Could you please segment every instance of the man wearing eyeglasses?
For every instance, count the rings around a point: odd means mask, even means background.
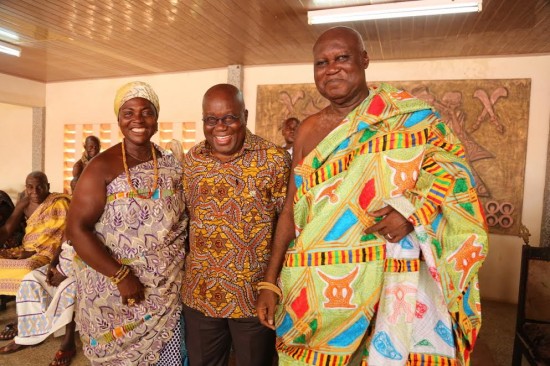
[[[270,366],[275,353],[275,332],[261,325],[256,316],[255,307],[258,283],[262,280],[270,253],[270,245],[275,224],[284,202],[290,169],[290,157],[284,149],[253,134],[246,128],[248,115],[241,92],[234,86],[226,84],[212,86],[205,94],[203,100],[203,128],[205,140],[193,147],[184,158],[184,186],[190,226],[189,233],[190,248],[186,260],[186,276],[182,292],[184,304],[186,342],[190,366],[227,365],[231,346],[234,350],[237,366]]]

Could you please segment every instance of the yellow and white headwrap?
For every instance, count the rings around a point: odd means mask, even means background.
[[[157,95],[150,85],[144,82],[139,81],[135,81],[124,85],[119,88],[116,94],[114,102],[114,111],[116,116],[118,117],[118,113],[123,104],[130,99],[138,97],[143,98],[149,100],[153,104],[156,109],[157,116],[160,110],[159,100]]]

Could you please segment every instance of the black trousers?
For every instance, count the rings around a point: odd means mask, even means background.
[[[231,318],[216,318],[208,317],[198,311],[184,305],[183,309],[185,320],[185,337],[190,366],[227,366],[232,345],[236,361],[236,366],[271,366],[273,362],[275,353],[275,331],[263,326],[256,317],[235,319]]]

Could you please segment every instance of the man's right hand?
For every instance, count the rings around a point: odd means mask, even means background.
[[[30,202],[30,198],[25,192],[24,195],[20,197],[15,206],[16,208],[18,207],[23,210],[29,206]]]
[[[56,267],[50,265],[48,268],[46,276],[46,282],[50,285],[56,287],[67,278],[62,274],[58,271]]]
[[[263,325],[275,331],[274,317],[274,313],[278,300],[277,294],[269,290],[264,289],[260,290],[256,304],[257,315],[262,325]]]

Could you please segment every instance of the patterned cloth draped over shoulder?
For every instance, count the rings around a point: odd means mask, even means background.
[[[295,198],[294,215],[298,236],[290,245],[280,277],[284,297],[276,315],[280,365],[314,365],[327,364],[350,365],[467,365],[481,322],[479,291],[477,273],[487,253],[487,231],[481,207],[474,190],[475,185],[460,142],[429,106],[407,93],[384,84],[370,91],[370,95],[295,168],[297,192]],[[414,231],[396,244],[377,234],[364,234],[364,229],[374,224],[374,218],[366,214],[389,204],[414,224]]]
[[[24,276],[33,270],[44,265],[49,264],[58,248],[61,244],[66,224],[66,218],[70,201],[70,197],[66,194],[54,193],[50,193],[44,201],[33,213],[26,221],[26,226],[25,233],[21,246],[8,249],[4,249],[5,257],[16,258],[24,251],[35,252],[31,257],[24,259],[0,259],[0,294],[7,295],[16,295],[18,289]]]
[[[149,200],[147,187],[153,187],[153,161],[142,163],[130,169],[133,184],[138,194],[133,193],[124,172],[108,184],[105,209],[95,227],[96,233],[115,259],[128,266],[145,286],[145,300],[135,306],[124,306],[117,287],[106,277],[93,269],[76,256],[74,262],[75,277],[77,284],[77,323],[79,327],[85,355],[95,365],[152,365],[158,362],[161,352],[167,343],[179,336],[181,305],[180,293],[183,277],[184,246],[187,223],[182,185],[182,169],[173,156],[155,145],[162,155],[158,160],[158,187]]]

